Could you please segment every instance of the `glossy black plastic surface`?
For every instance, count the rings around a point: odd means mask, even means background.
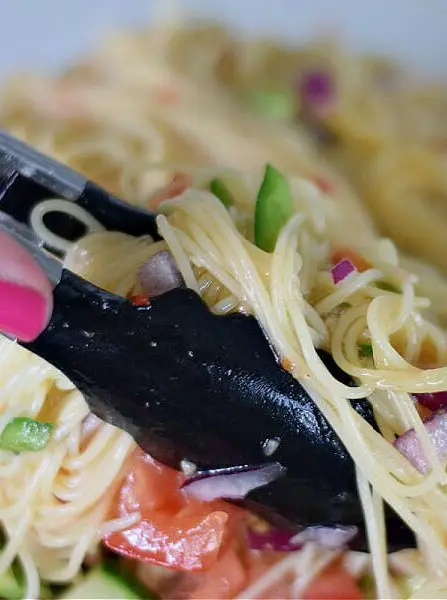
[[[156,215],[145,210],[137,207],[125,202],[109,193],[89,180],[86,185],[82,193],[76,201],[76,203],[85,209],[101,223],[106,229],[124,232],[136,236],[147,234],[151,235],[155,238],[159,239],[156,223]]]
[[[101,417],[131,433],[142,447],[160,461],[178,468],[181,458],[191,460],[201,469],[216,467],[277,461],[287,468],[286,476],[250,494],[245,503],[276,523],[297,527],[314,524],[356,524],[362,532],[357,540],[358,547],[365,547],[362,513],[356,490],[353,463],[340,441],[298,382],[277,364],[271,349],[255,319],[239,315],[224,317],[214,317],[192,290],[175,290],[153,300],[150,306],[136,307],[126,300],[103,291],[65,270],[62,279],[55,291],[55,309],[48,329],[29,348],[62,370],[85,395],[93,411]],[[395,517],[390,515],[391,548],[409,546],[408,532]],[[268,438],[279,438],[279,447],[271,457],[266,457],[262,446]],[[357,407],[373,424],[373,417],[366,402],[358,402]]]
[[[71,201],[86,209],[105,229],[119,231],[137,236],[147,234],[158,237],[154,214],[126,203],[110,194],[92,182],[86,182],[83,190],[77,198]],[[28,224],[31,212],[38,203],[55,195],[52,190],[21,174],[13,169],[9,169],[0,174],[0,210],[10,215],[19,221]],[[49,229],[61,237],[74,242],[85,234],[85,227],[75,218],[67,214],[58,212],[51,212],[45,218],[45,222]]]

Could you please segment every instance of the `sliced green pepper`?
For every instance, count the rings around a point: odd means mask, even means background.
[[[359,582],[359,586],[362,593],[362,597],[365,599],[372,599],[377,597],[376,594],[375,584],[372,575],[366,573]]]
[[[234,199],[231,193],[225,183],[219,178],[214,178],[210,183],[210,190],[222,203],[227,209],[234,204]]]
[[[359,354],[361,358],[373,358],[373,349],[371,344],[360,344],[359,347]]]
[[[40,590],[40,596],[39,596],[41,600],[52,600],[54,596],[50,587],[44,583],[42,582],[41,581]]]
[[[295,118],[297,114],[297,99],[295,93],[289,90],[278,91],[258,90],[250,94],[248,100],[252,108],[262,115],[269,118],[281,121],[289,121]]]
[[[353,306],[349,303],[347,302],[343,302],[338,305],[338,308],[342,311],[346,310],[352,307]]]
[[[10,420],[4,429],[0,437],[0,448],[14,452],[33,451],[39,451],[44,449],[49,442],[54,425],[50,423],[39,422],[26,417],[18,417]]]
[[[352,306],[350,303],[346,302],[342,302],[333,309],[328,315],[328,316],[333,317],[339,317],[347,310]]]
[[[254,231],[255,243],[258,247],[267,252],[273,252],[280,231],[294,213],[294,209],[293,200],[288,182],[284,175],[274,167],[268,164],[266,167],[264,177],[258,193],[255,209]]]
[[[383,290],[399,294],[403,293],[402,292],[402,290],[397,286],[388,282],[381,280],[383,281],[378,281],[373,284],[375,287]]]

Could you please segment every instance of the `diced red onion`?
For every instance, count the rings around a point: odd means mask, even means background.
[[[320,113],[321,110],[326,110],[331,104],[334,99],[334,81],[332,75],[326,71],[309,71],[301,76],[299,83],[299,89],[301,100],[305,109]]]
[[[290,543],[300,544],[312,542],[328,548],[340,548],[346,545],[355,538],[358,532],[358,528],[355,526],[341,526],[337,527],[317,526],[311,526],[306,528],[291,538]]]
[[[102,422],[94,413],[89,413],[83,420],[81,426],[81,436],[83,437],[92,434],[95,430],[99,428]]]
[[[343,259],[334,266],[331,270],[331,272],[334,284],[337,284],[345,279],[349,275],[354,272],[356,272],[356,268],[352,262],[347,259]]]
[[[357,527],[353,526],[340,527],[310,526],[296,534],[287,530],[279,529],[273,529],[264,533],[249,530],[248,535],[248,539],[250,547],[257,550],[268,549],[285,552],[293,552],[301,549],[305,543],[312,542],[327,548],[340,548],[345,546],[357,535],[358,531]]]
[[[168,250],[161,250],[149,258],[140,269],[138,274],[139,282],[145,293],[150,297],[156,297],[174,289],[186,285],[172,255]]]
[[[258,550],[264,550],[269,549],[284,552],[290,552],[298,550],[302,548],[303,544],[291,542],[291,540],[295,535],[295,533],[289,530],[279,529],[272,529],[266,532],[259,532],[249,529],[248,532],[248,542],[251,549]]]
[[[436,411],[447,408],[447,391],[440,391],[442,392],[428,393],[418,393],[413,395],[419,402],[421,404],[431,410]]]
[[[426,473],[430,469],[430,465],[423,451],[422,446],[418,438],[414,429],[410,429],[394,441],[394,445],[399,451],[403,455],[422,473]],[[424,425],[439,458],[443,460],[447,458],[447,412],[437,412],[425,421]]]
[[[275,480],[285,473],[286,469],[278,462],[272,462],[266,464],[254,466],[241,466],[218,469],[200,472],[185,481],[183,488],[200,500],[205,501],[211,501],[219,498],[230,499],[242,499],[251,491],[267,484]]]

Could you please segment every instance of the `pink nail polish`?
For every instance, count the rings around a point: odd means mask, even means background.
[[[47,312],[45,298],[38,292],[30,288],[16,283],[0,280],[0,331],[14,336],[25,342],[35,339],[41,332],[45,324],[47,316]]]

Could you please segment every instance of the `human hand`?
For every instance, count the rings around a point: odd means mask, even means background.
[[[4,233],[0,231],[0,332],[11,335],[25,342],[32,341],[44,330],[50,318],[53,306],[52,286],[46,275],[30,254],[19,244]]]

